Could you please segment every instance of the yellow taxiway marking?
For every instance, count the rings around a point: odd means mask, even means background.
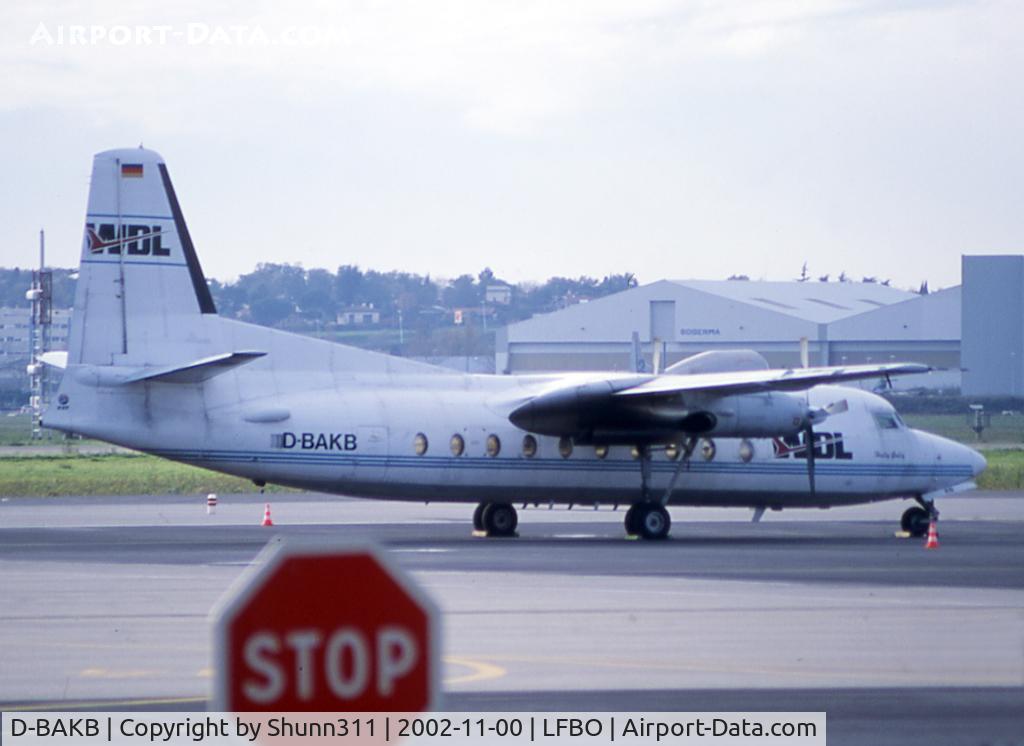
[[[72,711],[87,708],[101,708],[105,711],[115,711],[120,707],[143,707],[153,705],[161,705],[207,703],[207,697],[185,697],[181,698],[162,698],[122,700],[78,701],[79,702],[63,701],[45,704],[20,705],[0,703],[0,711]]]
[[[499,678],[508,674],[505,668],[482,661],[465,658],[447,656],[442,658],[442,662],[471,669],[471,673],[460,676],[445,679],[443,683],[447,685],[463,684]]]
[[[506,663],[524,663],[601,668],[632,670],[640,670],[681,671],[695,673],[730,673],[779,675],[783,676],[796,675],[808,678],[834,678],[850,671],[846,668],[838,669],[814,670],[809,668],[780,665],[757,666],[721,664],[706,662],[694,664],[648,661],[631,661],[611,659],[558,656],[500,655],[488,656],[493,660]],[[915,680],[915,674],[897,670],[883,671],[872,668],[869,674],[880,682],[884,681],[906,686],[912,685]],[[970,685],[971,680],[966,680],[963,685]]]
[[[155,676],[161,672],[155,670],[139,669],[114,670],[103,668],[87,668],[79,672],[79,676],[86,678],[119,679],[126,678],[143,678]]]

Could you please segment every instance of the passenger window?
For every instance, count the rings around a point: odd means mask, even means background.
[[[537,441],[535,437],[529,434],[528,434],[523,437],[522,449],[523,455],[528,458],[532,458],[536,455],[538,447]]]
[[[414,450],[417,456],[422,456],[428,451],[428,440],[425,434],[419,432],[414,439]]]
[[[562,437],[559,442],[558,446],[560,455],[564,458],[568,459],[572,455],[573,449],[573,444],[571,439],[567,437]]]
[[[463,437],[459,434],[455,434],[451,437],[450,444],[450,449],[453,456],[461,456],[464,451],[465,445]]]
[[[486,452],[489,457],[495,457],[500,453],[501,445],[500,440],[497,435],[491,434],[486,438]]]

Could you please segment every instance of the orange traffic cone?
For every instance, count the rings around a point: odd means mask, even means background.
[[[274,525],[272,521],[270,511],[270,506],[268,502],[265,506],[265,509],[263,519],[260,526],[272,526]]]
[[[926,544],[925,545],[925,549],[935,549],[939,548],[939,545],[937,533],[937,524],[935,520],[930,521]]]

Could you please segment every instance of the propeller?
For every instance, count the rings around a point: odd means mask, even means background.
[[[809,389],[805,395],[807,414],[805,418],[804,435],[810,492],[811,499],[814,500],[816,494],[815,471],[815,448],[813,427],[817,413],[810,410]],[[809,346],[807,337],[801,337],[799,341],[800,361],[801,367],[805,369],[809,367]]]
[[[814,425],[823,422],[830,416],[848,411],[849,405],[846,399],[830,403],[824,407],[812,409],[808,406],[804,429],[804,441],[807,454],[808,474],[811,499],[816,496],[815,473],[816,445],[815,440]]]
[[[816,449],[814,425],[824,422],[829,416],[845,412],[849,409],[848,401],[844,399],[831,403],[824,407],[812,409],[809,400],[809,389],[806,394],[807,407],[803,431],[806,451],[810,492],[812,501],[816,494],[815,470],[816,466]],[[809,367],[809,346],[807,337],[800,337],[800,358],[801,366],[805,369]]]

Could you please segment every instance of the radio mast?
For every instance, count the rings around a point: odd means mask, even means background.
[[[26,297],[31,303],[29,346],[29,362],[27,369],[30,381],[30,405],[32,421],[31,438],[42,439],[41,416],[46,403],[45,376],[45,367],[42,361],[43,354],[48,351],[51,339],[52,309],[52,270],[47,270],[45,263],[45,233],[41,228],[39,236],[39,269],[33,271],[31,288],[26,292]]]

